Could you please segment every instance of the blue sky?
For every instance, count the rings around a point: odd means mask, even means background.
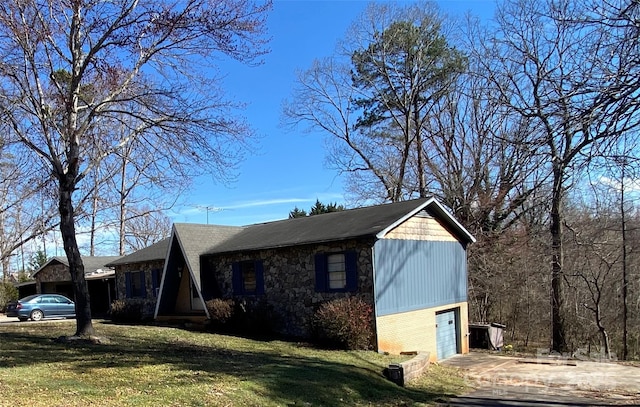
[[[242,114],[260,137],[260,143],[255,152],[240,163],[237,180],[231,185],[219,185],[206,178],[199,179],[183,205],[170,215],[174,222],[203,223],[230,225],[244,225],[287,218],[289,211],[295,207],[308,210],[318,198],[323,203],[335,202],[345,204],[343,179],[334,171],[325,167],[324,135],[288,131],[280,127],[281,106],[283,101],[290,96],[297,70],[306,70],[314,59],[332,55],[337,41],[343,38],[348,28],[366,8],[367,1],[334,1],[276,0],[268,19],[271,52],[264,57],[264,64],[257,67],[248,67],[235,63],[221,65],[221,73],[225,75],[224,89],[230,99],[248,104]],[[468,11],[479,16],[490,17],[495,4],[494,0],[450,0],[436,2],[444,12],[454,15],[461,15]]]

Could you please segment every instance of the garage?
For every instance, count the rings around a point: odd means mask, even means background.
[[[457,310],[453,309],[436,313],[436,335],[437,357],[438,360],[445,359],[458,353],[458,335]]]

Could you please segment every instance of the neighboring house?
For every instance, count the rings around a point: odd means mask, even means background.
[[[158,295],[162,273],[169,243],[169,238],[165,238],[157,243],[111,262],[109,266],[115,268],[116,294],[116,299],[146,299],[151,304],[148,313],[152,316],[155,306],[155,300]]]
[[[121,257],[119,256],[82,256],[87,284],[91,301],[91,306],[92,314],[97,315],[104,314],[109,310],[111,302],[115,297],[115,272],[107,264]],[[50,259],[32,274],[35,281],[36,293],[54,293],[63,295],[74,300],[73,286],[69,269],[69,264],[67,258],[62,256],[57,256]]]
[[[466,246],[476,240],[434,199],[415,200],[240,227],[204,225],[175,224],[171,235],[155,313],[157,319],[193,315],[208,316],[203,303],[212,298],[231,298],[258,301],[269,306],[278,317],[280,333],[308,337],[313,313],[321,303],[345,296],[358,296],[372,305],[375,315],[376,350],[394,353],[405,351],[429,351],[433,360],[468,351],[467,269]]]

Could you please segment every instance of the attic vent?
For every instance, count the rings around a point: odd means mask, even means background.
[[[434,217],[425,210],[422,210],[415,215],[416,217],[427,218],[432,218]]]

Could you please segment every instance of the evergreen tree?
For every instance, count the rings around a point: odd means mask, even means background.
[[[296,206],[289,214],[289,219],[297,218],[316,215],[321,214],[334,212],[341,211],[347,209],[342,205],[338,205],[336,202],[332,203],[324,204],[317,199],[315,204],[313,205],[308,213],[304,209],[300,209]]]
[[[300,209],[296,206],[293,210],[289,212],[289,219],[304,217],[308,216],[307,213],[304,209]]]

